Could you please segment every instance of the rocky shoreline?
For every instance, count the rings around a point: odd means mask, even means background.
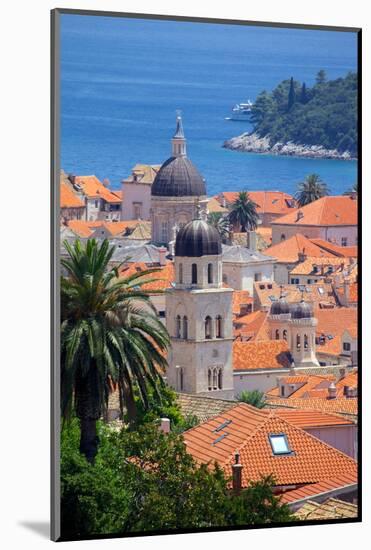
[[[318,145],[302,145],[291,142],[283,143],[278,142],[270,146],[269,136],[261,137],[254,133],[244,133],[239,136],[234,137],[224,142],[222,147],[233,150],[244,152],[291,156],[309,158],[348,160],[357,160],[347,151],[342,153],[334,149],[330,150]]]

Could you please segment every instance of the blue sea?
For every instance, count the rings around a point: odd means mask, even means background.
[[[206,179],[208,195],[213,195],[223,190],[260,189],[280,189],[294,194],[297,183],[310,173],[318,173],[334,194],[340,194],[356,181],[357,163],[352,161],[305,159],[233,152],[222,148],[223,141],[250,129],[246,123],[225,120],[234,104],[249,99],[254,100],[262,90],[272,90],[281,80],[293,77],[309,86],[313,85],[316,73],[323,68],[329,79],[343,76],[349,71],[355,71],[357,64],[357,39],[355,33],[185,22],[130,19],[95,16],[61,15],[61,166],[68,173],[95,174],[101,179],[108,178],[112,188],[119,188],[121,180],[128,176],[135,163],[162,164],[170,155],[170,139],[174,131],[176,109],[181,109],[187,141],[188,155]]]

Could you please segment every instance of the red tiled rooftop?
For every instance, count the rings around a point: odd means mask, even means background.
[[[274,340],[243,342],[236,340],[233,344],[233,367],[234,371],[239,371],[279,369],[286,369],[290,367],[289,350],[287,342],[283,340]]]
[[[269,256],[276,258],[278,262],[289,263],[294,263],[299,261],[299,254],[303,253],[309,256],[320,258],[321,256],[334,257],[330,252],[325,251],[302,234],[299,233],[266,249],[263,253]]]
[[[248,191],[248,194],[251,200],[257,204],[257,211],[260,215],[265,213],[283,215],[297,209],[289,205],[294,201],[292,196],[286,193],[279,191]],[[224,199],[230,206],[238,197],[239,192],[223,192],[218,195],[220,201]]]
[[[81,199],[77,196],[67,184],[63,182],[60,182],[60,208],[84,208],[85,206]]]
[[[106,187],[102,183],[95,175],[90,175],[88,176],[76,176],[75,180],[82,188],[85,195],[89,198],[102,198],[107,202],[116,204],[121,203],[121,198],[120,198]]]
[[[349,196],[326,196],[315,201],[273,221],[272,224],[279,225],[312,226],[339,226],[348,225],[352,226],[357,225],[358,218],[357,205],[357,200]]]

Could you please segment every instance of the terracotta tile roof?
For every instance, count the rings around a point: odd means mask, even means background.
[[[299,253],[303,253],[309,256],[319,258],[322,256],[332,257],[331,252],[327,252],[315,244],[305,236],[299,233],[268,248],[264,252],[264,254],[275,257],[279,263],[293,263],[299,261]]]
[[[296,207],[294,198],[289,194],[279,191],[248,191],[250,199],[257,204],[257,213],[262,214],[267,213],[271,214],[284,215],[289,212],[295,211]],[[223,192],[218,195],[220,203],[224,199],[228,205],[232,204],[238,197],[238,192]],[[289,206],[293,203],[295,206]]]
[[[235,318],[233,324],[234,324],[235,332],[234,333],[236,337],[241,335],[245,338],[249,337],[250,340],[269,340],[269,327],[267,322],[268,312],[260,311],[259,310],[254,312]]]
[[[152,185],[152,184],[157,174],[162,165],[156,165],[136,164],[132,170],[132,174],[123,180],[124,184],[138,183]]]
[[[81,199],[77,196],[67,184],[61,181],[60,186],[60,208],[84,208],[85,206]]]
[[[305,429],[316,427],[347,425],[353,425],[353,422],[338,415],[327,413],[321,411],[286,409],[276,409],[275,411],[276,415],[300,428]]]
[[[253,341],[244,342],[236,340],[233,344],[233,367],[234,371],[289,369],[291,362],[289,348],[286,341],[282,340]]]
[[[267,247],[271,246],[272,240],[272,228],[270,227],[265,227],[259,226],[256,230],[256,232],[261,238],[264,242]],[[262,250],[262,247],[258,249]]]
[[[262,411],[248,405],[241,403],[183,434],[187,450],[198,462],[212,464],[216,460],[230,478],[232,474],[232,465],[235,460],[235,452],[239,453],[242,466],[242,486],[247,487],[251,481],[257,481],[263,476],[274,475],[276,486],[316,483],[340,475],[356,476],[357,465],[354,460],[278,416],[275,411]],[[274,455],[268,437],[275,434],[285,434],[291,453],[284,455]]]
[[[268,405],[272,405],[281,407],[285,407],[299,409],[317,410],[330,413],[342,414],[351,419],[357,420],[356,419],[358,412],[358,403],[357,398],[345,398],[347,397],[340,398],[338,397],[334,399],[322,398],[291,398],[267,397],[266,401]]]
[[[348,225],[352,226],[357,225],[358,214],[357,209],[357,200],[348,196],[327,196],[319,199],[303,207],[273,221],[272,224],[279,225],[312,226],[331,226]]]
[[[76,181],[82,188],[84,194],[89,198],[102,198],[107,202],[116,204],[121,203],[121,199],[102,184],[98,178],[94,174],[89,176],[76,176]]]
[[[358,284],[357,282],[353,282],[349,284],[348,298],[349,304],[357,304],[358,302]],[[344,286],[335,286],[336,293],[339,295],[343,297],[344,295]]]
[[[334,375],[299,375],[295,376],[280,377],[278,385],[265,393],[269,397],[280,396],[279,386],[283,384],[287,385],[288,384],[298,386],[290,395],[286,397],[287,399],[300,398],[307,394],[309,392],[314,389],[325,389],[327,396],[327,389],[331,382],[334,382],[336,379]]]
[[[340,246],[331,242],[327,241],[323,239],[315,238],[311,238],[310,241],[321,248],[325,251],[328,251],[332,253],[337,256],[357,258],[358,254],[358,246]]]
[[[308,289],[305,293],[305,301],[312,303],[314,305],[315,309],[330,306],[333,308],[338,305],[331,284],[320,282],[320,283],[304,285]],[[258,299],[260,308],[263,307],[270,308],[273,302],[269,297],[272,296],[278,299],[281,292],[281,285],[275,282],[266,283],[264,282],[254,282],[254,296]],[[288,303],[295,303],[301,301],[302,295],[298,285],[290,284],[282,285],[283,292],[285,299]]]
[[[316,329],[316,336],[320,339],[316,349],[318,353],[325,353],[339,355],[342,353],[342,336],[345,330],[351,330],[353,334],[357,333],[357,326],[358,322],[357,313],[357,308],[348,308],[342,307],[335,310],[327,309],[318,309],[315,314],[318,321]],[[321,336],[325,336],[324,343],[322,343]]]
[[[343,272],[350,264],[348,258],[342,258],[331,256],[333,257],[309,257],[304,261],[298,264],[290,271],[290,275],[312,275],[316,277],[326,276],[333,277],[335,274]],[[315,266],[317,266],[317,270],[315,270]]]
[[[106,229],[107,231],[112,237],[121,235],[122,236],[130,230],[135,230],[140,224],[147,224],[150,222],[144,222],[140,220],[114,221],[114,222],[101,221],[69,220],[68,225],[73,232],[82,237],[90,237],[97,229],[102,228]]]
[[[124,267],[120,272],[120,276],[125,277],[148,270],[153,267],[161,270],[150,275],[144,275],[144,280],[150,279],[152,282],[144,285],[140,288],[149,292],[155,290],[164,290],[167,288],[171,287],[171,283],[175,282],[175,271],[173,262],[167,262],[165,266],[162,267],[158,265],[154,266],[141,262],[134,262],[136,263],[131,263]]]
[[[307,484],[299,488],[285,492],[281,497],[281,502],[290,504],[296,502],[318,495],[324,494],[343,487],[354,486],[352,487],[357,488],[357,475],[356,471],[351,473],[344,473],[330,477],[331,478],[312,484]]]
[[[319,503],[312,501],[308,501],[294,513],[300,520],[323,520],[347,518],[354,518],[358,517],[358,509],[357,505],[334,498],[328,498],[325,502]]]
[[[180,406],[182,414],[186,417],[189,416],[196,416],[200,422],[204,422],[210,418],[221,414],[225,411],[230,409],[233,404],[230,400],[226,400],[208,397],[193,394],[177,393],[177,400]]]
[[[116,196],[117,196],[121,201],[123,197],[123,192],[120,188],[120,190],[111,190],[111,193]]]
[[[222,206],[216,197],[211,197],[208,201],[208,203],[207,208],[209,213],[215,212],[218,213],[227,213],[228,209],[227,208]]]
[[[239,315],[241,311],[241,306],[246,306],[253,303],[253,299],[249,292],[245,290],[234,290],[233,295],[233,304],[232,306],[234,315]],[[224,286],[228,287],[230,286],[226,285]]]

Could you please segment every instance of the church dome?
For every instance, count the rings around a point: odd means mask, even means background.
[[[311,318],[313,317],[313,313],[311,305],[308,302],[302,301],[299,303],[294,305],[291,311],[291,315],[292,319],[302,319]]]
[[[198,257],[206,255],[220,255],[222,252],[221,240],[218,231],[213,227],[201,219],[195,219],[181,228],[177,234],[175,246],[175,255],[185,257]]]
[[[282,298],[281,298],[277,301],[273,302],[271,306],[270,313],[271,315],[275,315],[288,314],[290,311],[288,303]]]
[[[165,161],[157,174],[153,183],[151,191],[152,196],[166,196],[171,197],[194,196],[201,196],[206,195],[206,188],[204,179],[190,160],[185,156],[174,156]]]

